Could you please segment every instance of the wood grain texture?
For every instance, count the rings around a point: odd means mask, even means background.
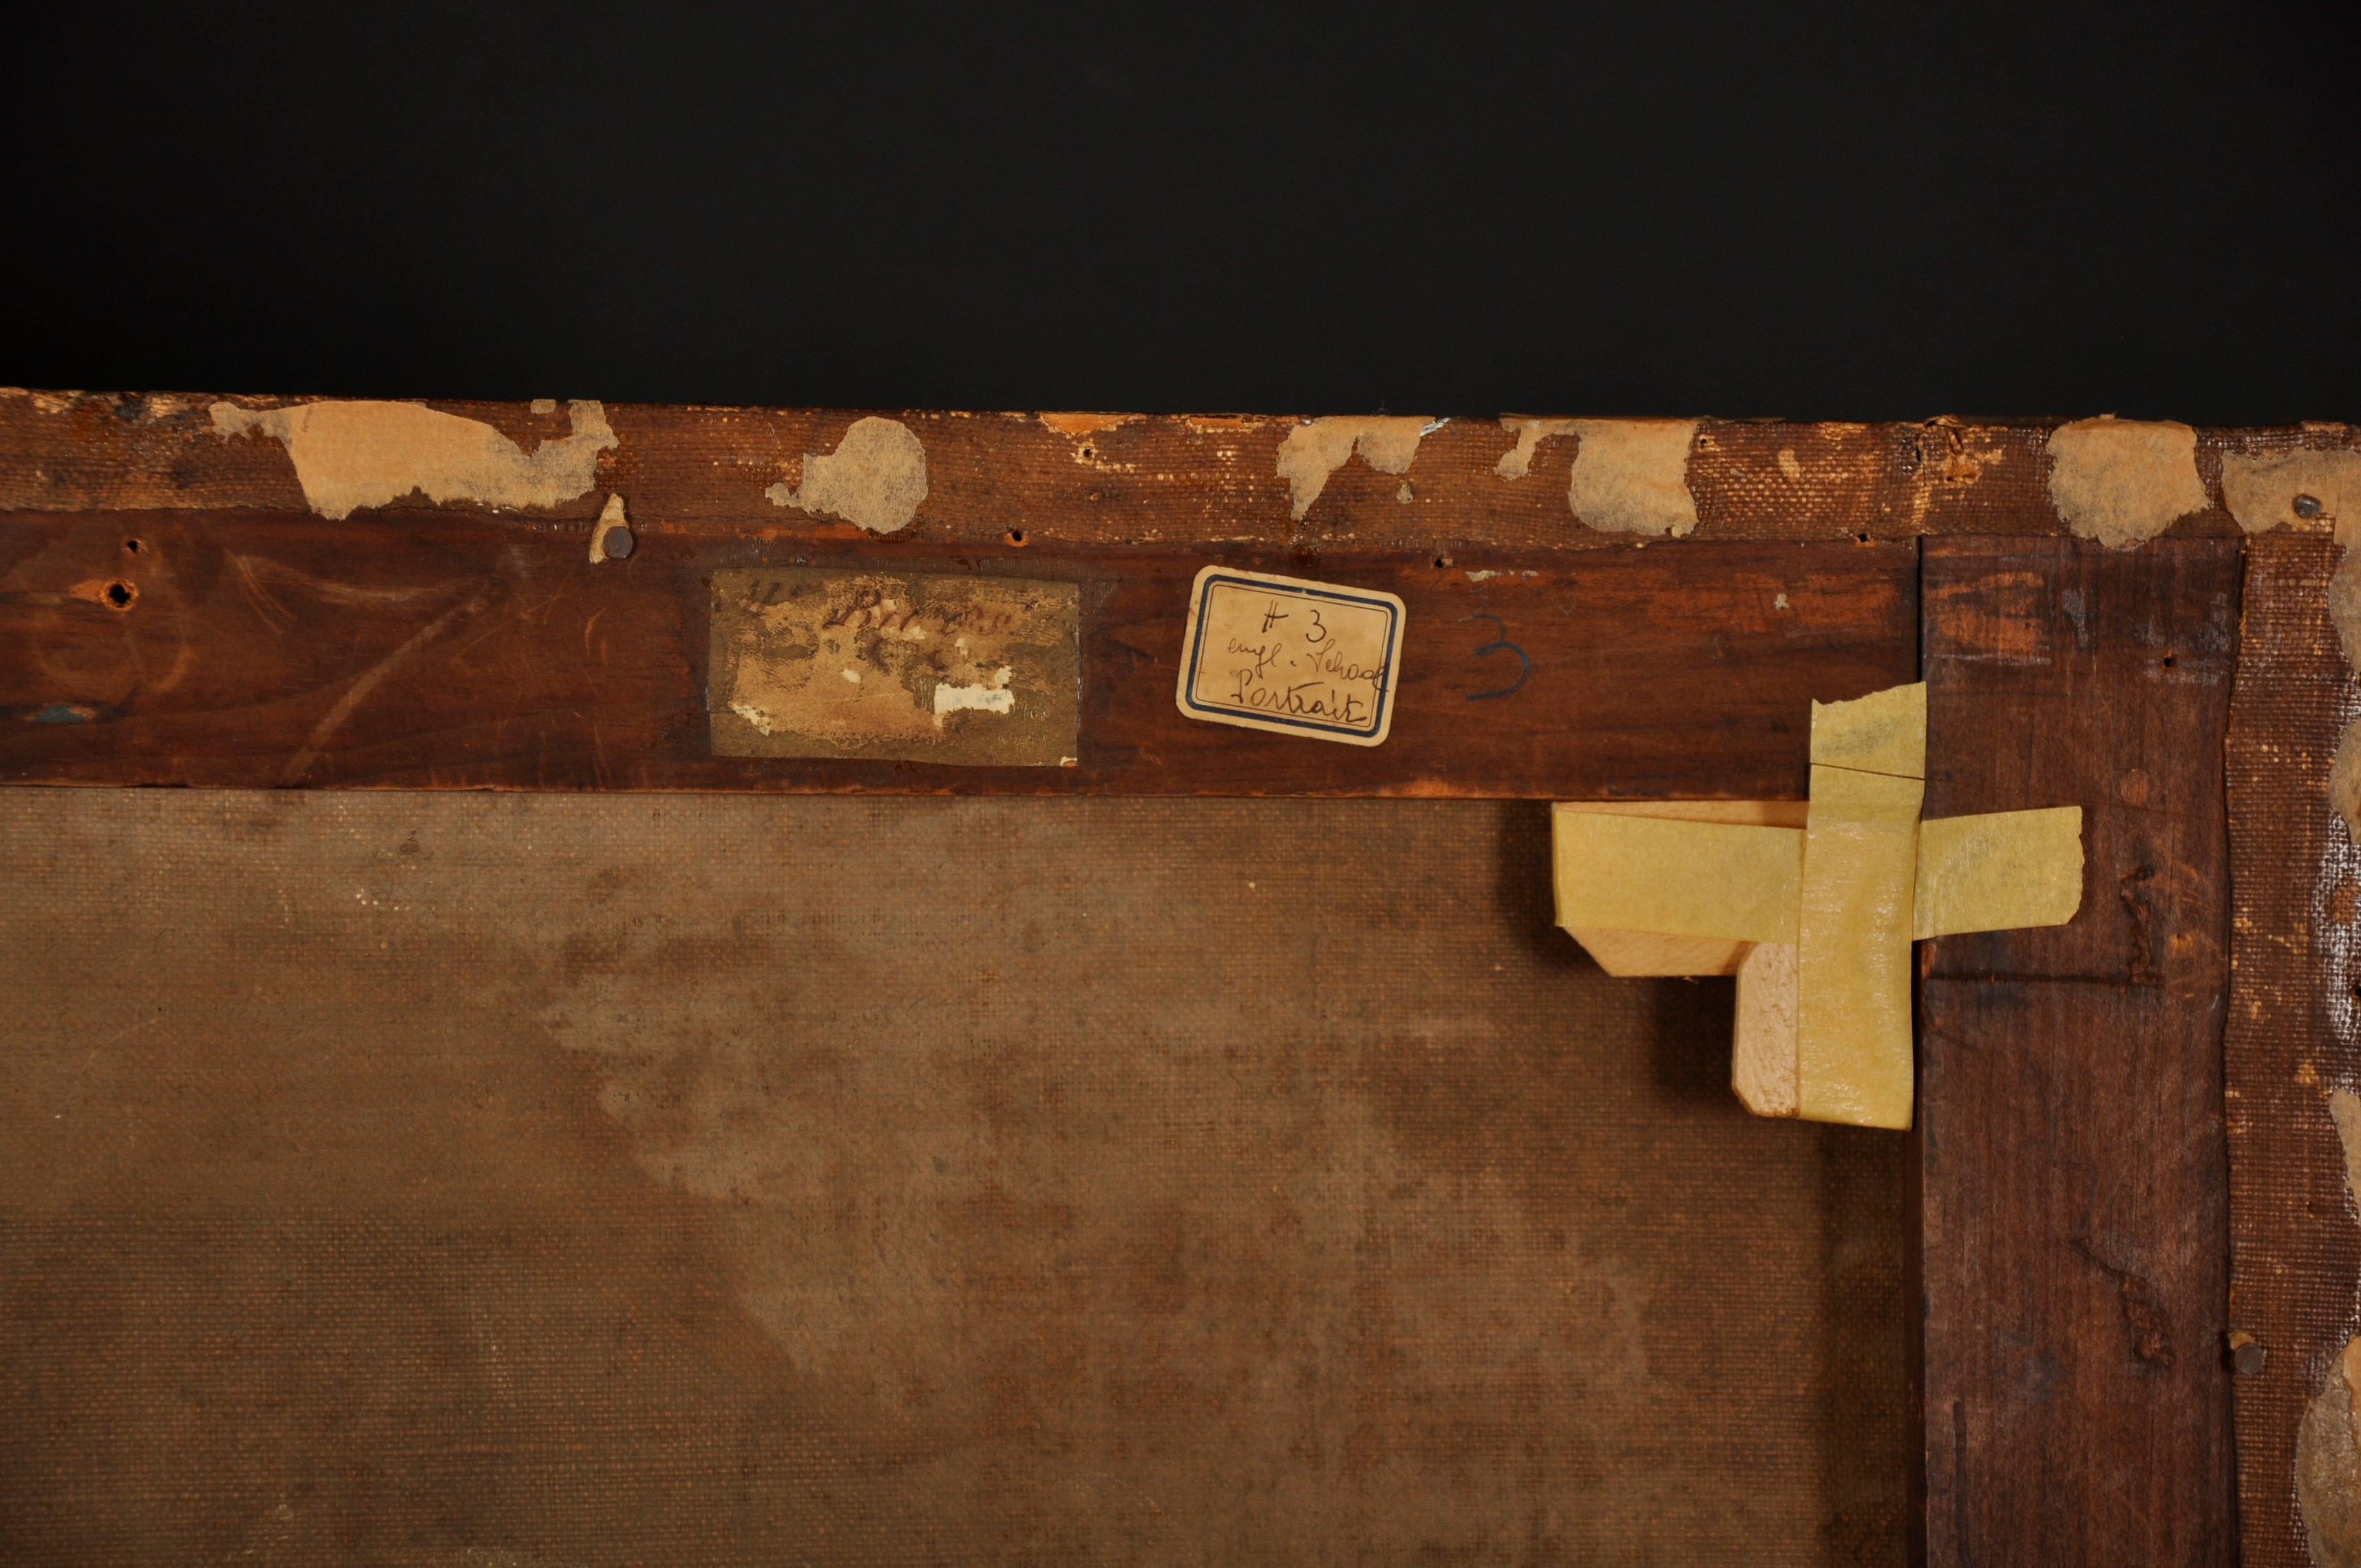
[[[2069,541],[1929,541],[1924,572],[1930,817],[2079,803],[2087,812],[2087,883],[2081,913],[2069,926],[1945,938],[1921,948],[1920,1278],[1923,1294],[1927,1560],[1931,1563],[2226,1563],[2235,1551],[2228,1378],[2224,1354],[2227,1226],[2220,1055],[2227,972],[2227,864],[2221,760],[2235,656],[2241,554],[2230,543],[2169,541],[2120,554]]]
[[[0,515],[0,777],[11,782],[134,784],[1257,795],[1797,797],[1805,794],[1807,701],[1850,696],[1910,678],[1916,657],[1916,555],[1911,544],[1732,543],[1706,553],[1657,547],[1457,557],[1202,550],[1186,555],[1037,547],[955,552],[895,540],[818,546],[651,532],[628,560],[591,565],[581,536],[545,522],[412,510],[370,522],[247,512]],[[872,761],[714,757],[706,716],[711,576],[725,567],[803,565],[1078,582],[1082,615],[1082,748],[1074,768],[965,767]],[[1188,721],[1173,699],[1191,576],[1210,559],[1398,592],[1409,608],[1392,737],[1378,748],[1345,747]],[[105,602],[106,584],[137,590],[126,609]]]
[[[2294,1465],[2299,1425],[2315,1393],[2340,1383],[2334,1361],[2353,1329],[2361,1240],[2327,1095],[2361,1079],[2361,1055],[2352,1036],[2356,864],[2349,836],[2328,805],[2327,782],[2341,728],[2355,709],[2355,685],[2329,620],[2327,587],[2339,553],[2326,540],[2264,538],[2251,545],[2239,672],[2227,742],[2228,804],[2235,905],[2231,1004],[2225,1038],[2233,1257],[2231,1325],[2258,1342],[2263,1363],[2235,1379],[2243,1560],[2256,1568],[2305,1568],[2311,1562],[2296,1505]]]

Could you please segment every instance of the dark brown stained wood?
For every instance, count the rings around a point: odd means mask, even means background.
[[[2168,541],[2116,554],[2075,541],[1929,540],[1922,585],[1929,697],[1928,816],[2079,803],[2086,813],[2087,880],[2082,912],[2066,927],[1945,938],[1922,948],[1920,1156],[1927,1556],[1931,1563],[2227,1563],[2236,1550],[2228,1379],[2224,1352],[2227,1225],[2221,1065],[2229,921],[2221,750],[2236,656],[2240,552],[2231,542]]]
[[[1912,677],[1916,642],[1916,555],[1912,544],[1739,543],[1451,556],[1207,549],[1183,554],[1007,546],[959,553],[900,539],[821,545],[703,536],[633,523],[640,543],[628,560],[591,565],[580,531],[512,518],[403,510],[344,521],[242,512],[0,515],[0,778],[13,783],[225,785],[1590,797],[1607,795],[1795,797],[1805,793],[1807,702],[1851,697]],[[1082,747],[1074,768],[960,767],[905,762],[713,757],[708,734],[706,645],[715,571],[791,565],[1076,581],[1082,612]],[[1407,601],[1407,630],[1391,738],[1374,749],[1259,733],[1183,719],[1173,696],[1191,577],[1212,562],[1391,590]]]
[[[2262,1365],[2235,1379],[2243,1561],[2258,1568],[2297,1568],[2311,1563],[2297,1509],[2294,1464],[2299,1427],[2314,1395],[2345,1387],[2335,1359],[2352,1331],[2361,1243],[2328,1095],[2361,1078],[2361,1052],[2331,1019],[2353,1017],[2356,860],[2349,836],[2328,804],[2327,781],[2343,722],[2353,713],[2354,685],[2328,616],[2327,586],[2339,553],[2327,539],[2262,536],[2251,544],[2237,687],[2226,748],[2234,901],[2232,996],[2225,1044],[2231,1162],[2233,1271],[2230,1324],[2261,1346]]]
[[[1567,494],[1578,438],[1560,433],[1538,443],[1522,477],[1497,472],[1518,437],[1496,417],[1450,418],[1422,435],[1407,474],[1381,473],[1357,456],[1344,462],[1299,519],[1278,463],[1281,442],[1303,422],[1293,416],[1078,415],[884,411],[916,433],[926,449],[928,494],[907,532],[912,541],[969,547],[997,544],[1012,531],[1076,544],[1191,547],[1231,542],[1421,551],[1598,548],[1621,539],[1576,521]],[[1686,464],[1700,541],[2065,532],[2048,495],[2049,422],[1997,422],[1942,418],[1910,423],[1861,424],[1703,420]],[[307,509],[287,451],[268,435],[217,435],[209,395],[40,393],[0,389],[0,509],[68,511],[189,509],[301,512]],[[598,458],[594,489],[542,513],[586,530],[608,490],[626,495],[634,518],[663,528],[803,540],[861,538],[853,525],[774,503],[765,492],[798,481],[806,454],[829,454],[865,411],[613,404],[603,411],[618,442]],[[2236,526],[2219,502],[2221,455],[2349,445],[2347,426],[2311,425],[2198,433],[2197,470],[2215,506],[2173,524],[2172,533],[2235,536]],[[570,432],[566,406],[436,400],[432,407],[489,425],[527,451]],[[265,409],[301,400],[239,397],[237,404]],[[386,510],[426,510],[415,496]]]

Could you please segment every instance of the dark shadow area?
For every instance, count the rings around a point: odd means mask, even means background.
[[[1536,801],[1499,802],[1502,828],[1498,840],[1497,875],[1504,928],[1517,933],[1533,962],[1585,971],[1645,997],[1652,1017],[1649,1059],[1653,1084],[1661,1091],[1684,1101],[1731,1102],[1730,1058],[1734,1003],[1734,981],[1726,978],[1610,980],[1574,938],[1556,925],[1552,885],[1550,803]]]
[[[1683,1100],[1735,1102],[1730,1084],[1735,981],[1723,976],[1628,981],[1624,983],[1649,987],[1653,1025],[1651,1060],[1653,1080],[1658,1091]]]
[[[1874,1129],[1797,1124],[1795,1134],[1813,1139],[1821,1159],[1823,1368],[1819,1376],[1819,1486],[1823,1508],[1821,1542],[1830,1563],[1889,1562],[1905,1529],[1905,1477],[1893,1473],[1883,1447],[1870,1435],[1904,1424],[1911,1332],[1905,1232],[1916,1229],[1915,1212],[1905,1206],[1905,1167],[1910,1157],[1907,1136]]]
[[[1598,970],[1598,966],[1571,936],[1556,925],[1551,863],[1551,803],[1544,801],[1510,801],[1497,803],[1502,827],[1495,839],[1495,869],[1500,912],[1505,925],[1518,932],[1530,959],[1542,965]]]

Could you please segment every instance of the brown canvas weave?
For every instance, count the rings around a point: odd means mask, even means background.
[[[2313,1561],[2295,1496],[2299,1430],[2315,1398],[2344,1387],[2337,1357],[2354,1330],[2361,1240],[2328,1095],[2357,1080],[2352,1008],[2361,979],[2352,968],[2356,861],[2350,836],[2330,805],[2328,780],[2342,726],[2354,715],[2356,690],[2328,613],[2328,583],[2341,553],[2326,539],[2264,535],[2252,542],[2226,771],[2234,903],[2233,986],[2225,1037],[2233,1255],[2230,1325],[2263,1346],[2263,1363],[2235,1383],[2243,1563],[2260,1568],[2307,1568]]]
[[[1747,1118],[1728,1093],[1729,982],[1611,981],[1549,925],[1544,808],[1487,803],[335,795],[23,791],[0,795],[0,930],[12,978],[0,1063],[0,1532],[24,1563],[1535,1562],[1862,1562],[1899,1557],[1905,1470],[1900,1138]]]

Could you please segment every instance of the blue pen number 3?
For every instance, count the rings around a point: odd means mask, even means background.
[[[1500,633],[1498,638],[1477,648],[1472,656],[1478,659],[1502,653],[1514,655],[1520,663],[1520,673],[1509,685],[1467,694],[1466,701],[1508,696],[1521,688],[1531,674],[1531,660],[1523,650],[1507,638],[1507,628],[1500,617],[1488,612],[1477,612],[1462,619],[1466,620],[1489,620]]]

